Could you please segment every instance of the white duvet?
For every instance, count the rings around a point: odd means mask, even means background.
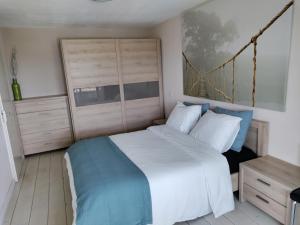
[[[212,212],[218,217],[234,209],[234,202],[232,190],[231,178],[227,161],[224,156],[208,146],[187,135],[163,125],[148,128],[147,130],[130,133],[115,135],[110,137],[113,141],[127,156],[132,161],[143,171],[149,182],[151,192],[152,204],[153,225],[171,225],[177,222],[191,220],[205,215]],[[73,203],[74,216],[76,217],[76,194],[74,190],[73,177],[68,156],[66,156],[67,164],[70,180]]]

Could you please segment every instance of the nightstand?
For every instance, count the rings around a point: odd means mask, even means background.
[[[295,166],[283,161],[270,156],[265,156],[260,158],[248,161],[240,164],[239,184],[240,202],[248,201],[274,218],[280,222],[287,225],[289,224],[291,207],[290,193],[296,188],[300,187],[300,167]]]
[[[157,125],[161,125],[165,124],[167,120],[165,119],[156,119],[158,120],[153,120],[152,123],[154,126]]]

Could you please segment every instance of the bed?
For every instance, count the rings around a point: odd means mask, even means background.
[[[108,155],[101,155],[98,159],[91,153],[77,155],[76,160],[69,160],[74,157],[67,152],[65,156],[70,180],[74,218],[73,225],[120,224],[120,220],[124,220],[125,225],[136,224],[171,225],[177,222],[191,220],[213,212],[216,218],[234,209],[233,191],[238,190],[238,172],[231,174],[227,159],[219,153],[211,151],[210,147],[196,141],[190,137],[165,126],[165,125],[151,127],[146,130],[110,136],[109,139],[92,139],[83,141],[81,147],[74,150],[82,152],[91,142],[95,141],[94,146],[102,142],[116,149],[117,154],[124,158],[123,153],[130,161],[123,164],[132,162],[141,170],[147,179],[149,187],[149,193],[143,187],[134,189],[135,193],[131,193],[132,189],[125,187],[129,192],[122,194],[130,196],[124,200],[113,188],[107,188],[106,193],[117,199],[113,206],[109,203],[92,208],[97,201],[108,202],[106,195],[99,200],[95,195],[87,197],[86,190],[80,190],[82,186],[98,191],[98,187],[108,185],[98,181],[98,175],[93,177],[92,181],[87,179],[87,175],[83,174],[80,179],[82,180],[80,186],[78,180],[78,174],[82,173],[83,169],[78,167],[88,168],[99,166],[101,160],[108,167],[117,163],[102,158],[112,159]],[[267,153],[268,123],[261,121],[253,120],[252,125],[249,131],[245,146],[256,152],[259,157]],[[140,203],[135,201],[135,196],[140,196],[144,203],[149,209],[134,215],[134,207],[139,210]],[[85,161],[90,161],[84,165],[76,166],[75,161],[86,157],[90,155]],[[78,203],[82,202],[85,198],[85,205],[78,210]],[[130,185],[127,180],[121,178],[122,184]],[[146,181],[141,179],[140,183],[135,183],[135,187]],[[129,174],[136,173],[132,171],[120,171]],[[100,168],[101,172],[108,168]],[[138,219],[140,214],[145,216]],[[96,164],[91,167],[92,161]],[[126,223],[127,216],[130,217]],[[149,210],[152,215],[149,217]],[[113,166],[111,170],[116,170]],[[140,179],[136,177],[135,181]]]

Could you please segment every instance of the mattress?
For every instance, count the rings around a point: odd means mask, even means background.
[[[238,172],[239,172],[239,164],[243,162],[257,158],[257,154],[255,153],[250,149],[244,146],[241,152],[237,152],[232,150],[230,150],[222,154],[226,157],[230,168],[230,173],[232,174]]]

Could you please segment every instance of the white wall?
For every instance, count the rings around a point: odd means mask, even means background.
[[[1,225],[4,220],[4,215],[12,192],[11,192],[14,186],[15,181],[14,180],[11,171],[10,166],[8,153],[7,152],[3,145],[4,141],[4,137],[2,134],[2,130],[0,130],[0,181],[1,179],[0,188],[0,223]],[[0,125],[0,129],[2,129],[1,123]]]
[[[31,97],[66,94],[65,80],[64,78],[60,55],[59,42],[60,38],[124,38],[126,37],[131,38],[149,37],[151,33],[151,29],[124,27],[102,27],[61,27],[59,28],[3,28],[3,36],[5,45],[6,57],[6,65],[10,60],[10,56],[12,47],[16,47],[19,70],[18,79],[21,86],[23,97]]]
[[[300,165],[300,80],[300,25],[300,0],[296,0],[293,29],[292,46],[289,70],[288,86],[286,112],[278,112],[254,108],[254,117],[261,120],[270,121],[270,127],[269,154],[273,156],[295,164]],[[183,85],[182,62],[181,53],[182,49],[181,40],[181,21],[179,16],[162,24],[155,28],[154,32],[156,36],[162,38],[163,70],[165,110],[167,115],[169,114],[172,108],[178,100],[182,101],[205,102],[209,102],[214,106],[225,106],[229,108],[240,109],[248,108],[246,107],[229,104],[198,98],[189,97],[183,95]]]

